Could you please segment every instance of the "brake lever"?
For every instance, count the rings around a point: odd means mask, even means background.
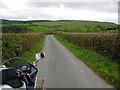
[[[26,84],[29,84],[29,82],[27,78],[25,77],[27,76],[23,76],[24,80],[25,80]]]
[[[32,77],[31,79],[30,74],[27,74],[29,78],[32,82],[36,82],[33,80],[32,81]]]

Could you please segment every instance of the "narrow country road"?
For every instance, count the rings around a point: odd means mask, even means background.
[[[38,66],[39,70],[37,86],[38,88],[40,84],[40,80],[42,77],[45,81],[44,87],[47,88],[112,88],[112,86],[108,84],[102,79],[97,76],[99,75],[97,75],[90,69],[81,61],[78,59],[69,51],[61,44],[53,37],[55,36],[50,35],[46,37],[46,39],[45,46],[43,50],[46,54],[45,58],[39,62]]]

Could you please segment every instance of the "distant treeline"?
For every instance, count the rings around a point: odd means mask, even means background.
[[[18,23],[27,23],[40,22],[54,22],[50,20],[33,20],[25,21],[13,20],[0,19],[0,20],[2,23],[3,24],[11,24],[15,23],[13,24]]]
[[[29,26],[23,25],[14,25],[10,24],[12,25],[6,25],[2,27],[2,32],[5,33],[16,33],[23,32],[32,31],[27,27]]]

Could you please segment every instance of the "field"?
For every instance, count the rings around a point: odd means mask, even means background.
[[[13,22],[4,24],[2,25],[4,29],[4,27],[6,27],[13,25],[18,25],[18,26],[20,25],[21,27],[25,26],[23,27],[27,28],[28,31],[35,32],[44,32],[48,33],[46,32],[52,32],[50,33],[59,31],[70,32],[101,32],[114,33],[118,33],[118,25],[114,23],[106,22],[90,21],[73,20],[60,20],[58,21],[42,21],[36,22],[38,21],[34,22],[36,21],[23,22],[19,22],[15,23],[17,22],[13,23]],[[4,30],[3,31],[4,33]]]
[[[43,32],[48,33],[49,32],[53,32],[53,29],[45,26],[36,25],[31,23],[24,23],[26,24],[22,23],[18,24],[19,23],[15,24],[3,24],[2,27],[2,32],[5,33],[18,33],[31,32]]]
[[[36,25],[47,26],[45,27],[56,29],[56,31],[73,32],[112,32],[117,33],[118,31],[118,26],[114,23],[101,22],[93,21],[73,21],[75,20],[68,21],[70,20],[66,21],[62,20],[64,21],[60,21],[48,22],[36,22],[38,23],[34,22],[36,23],[32,23]]]

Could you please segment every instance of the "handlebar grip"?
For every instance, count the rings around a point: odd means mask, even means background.
[[[16,71],[14,70],[16,69],[5,69],[3,70],[2,71],[2,83],[5,83],[10,80],[17,79],[18,77],[18,75]]]

